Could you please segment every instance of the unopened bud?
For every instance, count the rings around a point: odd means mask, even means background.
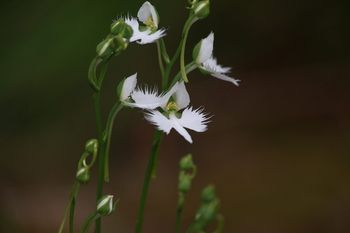
[[[191,187],[191,183],[192,177],[190,175],[186,175],[183,171],[183,173],[180,173],[179,180],[178,188],[180,192],[185,193],[189,191]]]
[[[185,156],[180,160],[180,169],[182,170],[186,170],[184,171],[192,169],[194,165],[193,163],[192,156],[193,155],[189,154]]]
[[[112,37],[113,38],[108,38],[103,41],[97,46],[96,51],[98,57],[103,59],[107,59],[112,55],[116,52],[115,51],[114,38]]]
[[[210,4],[209,0],[203,0],[205,1],[201,1],[193,5],[192,8],[195,16],[200,19],[204,19],[205,18],[209,15],[210,11]]]
[[[106,195],[102,197],[101,197],[98,202],[97,207],[97,212],[103,216],[105,216],[109,215],[114,212],[115,208],[115,204],[116,205],[118,201],[113,205],[113,195]]]
[[[77,172],[76,176],[76,180],[81,184],[85,184],[89,182],[90,180],[90,172],[89,168],[85,167],[80,168]]]
[[[130,39],[133,33],[133,31],[131,27],[127,24],[125,23],[124,19],[119,19],[121,20],[114,21],[111,25],[111,34],[115,36],[119,36],[120,34],[123,38],[127,39]]]
[[[88,154],[93,154],[98,146],[98,141],[95,139],[90,139],[90,140],[86,142],[85,147],[85,152],[90,153]]]
[[[204,188],[201,194],[201,197],[202,201],[206,203],[209,202],[213,201],[216,197],[215,192],[215,187],[213,185],[209,185],[205,188]]]
[[[196,219],[199,219],[201,222],[208,223],[215,219],[217,214],[217,210],[219,206],[219,200],[215,200],[209,203],[202,204],[196,214]]]

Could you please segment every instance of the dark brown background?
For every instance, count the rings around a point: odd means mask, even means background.
[[[233,67],[231,76],[242,80],[239,87],[193,71],[188,86],[193,107],[203,107],[214,116],[206,133],[190,132],[195,142],[191,145],[174,131],[165,138],[159,162],[158,178],[151,181],[144,225],[144,233],[174,232],[177,192],[178,160],[190,151],[199,169],[191,191],[187,194],[182,227],[182,233],[192,220],[199,203],[200,190],[210,183],[215,184],[221,203],[220,211],[226,218],[225,233],[267,232],[271,233],[350,232],[350,53],[349,1],[234,1],[212,0],[210,17],[195,24],[189,35],[186,60],[190,61],[191,48],[211,31],[215,32],[215,55],[221,65]],[[92,92],[87,81],[87,69],[95,54],[95,47],[108,33],[111,20],[122,13],[136,15],[143,1],[92,0],[64,1],[24,0],[1,2],[1,96],[0,146],[1,150],[0,172],[0,232],[26,233],[57,232],[65,210],[77,165],[86,140],[96,137]],[[113,194],[121,200],[114,215],[103,219],[103,232],[134,232],[141,189],[154,128],[144,120],[141,111],[124,110],[118,115],[112,140],[110,169],[112,182],[105,185],[104,194]],[[155,44],[141,46],[133,42],[125,52],[112,60],[105,80],[102,98],[104,118],[117,98],[114,90],[121,79],[137,72],[141,83],[160,85]],[[167,28],[166,42],[169,54],[173,54],[179,41],[181,30],[187,16],[187,1],[169,1],[153,0],[152,4],[156,6],[161,18],[161,26]],[[96,166],[91,183],[81,188],[77,205],[77,232],[85,218],[95,209]]]

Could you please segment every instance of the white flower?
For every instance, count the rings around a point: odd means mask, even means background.
[[[215,77],[225,81],[228,81],[238,86],[238,82],[239,80],[229,77],[225,74],[230,72],[231,67],[221,67],[223,66],[217,64],[216,58],[213,57],[213,50],[214,34],[212,31],[206,38],[202,39],[196,47],[194,53],[194,59],[197,67],[201,70]],[[191,69],[187,72],[189,72],[193,69]]]
[[[140,27],[137,19],[130,16],[126,17],[125,19],[125,23],[129,25],[133,30],[133,34],[131,38],[130,37],[130,42],[138,41],[137,42],[137,43],[142,44],[152,43],[159,39],[160,38],[166,35],[164,29],[161,29],[157,30],[158,28],[159,18],[156,11],[155,7],[151,5],[147,0],[141,7],[138,12],[138,19],[146,25],[140,30]]]
[[[174,102],[170,102],[165,106],[161,106],[165,112],[162,113],[157,110],[153,110],[145,114],[145,118],[153,124],[157,126],[158,129],[163,131],[168,134],[172,128],[173,128],[189,142],[191,143],[193,142],[191,137],[185,128],[187,128],[199,132],[203,132],[208,129],[206,125],[210,117],[207,117],[207,113],[202,113],[204,108],[199,108],[195,110],[192,109],[192,107],[186,108],[190,101],[190,99],[183,81],[182,83],[178,83],[178,88],[172,95]],[[182,109],[185,108],[182,113],[177,112]]]
[[[165,106],[167,102],[170,97],[177,89],[179,85],[175,85],[172,89],[166,93],[158,94],[157,88],[155,87],[152,89],[145,86],[144,91],[141,87],[136,87],[137,83],[137,73],[126,78],[122,83],[122,88],[119,97],[122,103],[127,106],[150,110],[159,107]]]

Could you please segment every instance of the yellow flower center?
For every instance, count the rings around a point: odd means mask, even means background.
[[[179,108],[175,102],[169,102],[166,107],[166,111],[168,112],[173,111],[177,112],[179,109]]]

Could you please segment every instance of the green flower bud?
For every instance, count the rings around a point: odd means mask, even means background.
[[[205,18],[209,15],[210,11],[210,4],[209,0],[203,0],[205,1],[201,1],[193,5],[192,8],[195,16],[200,19],[204,19]]]
[[[196,214],[196,219],[203,223],[208,223],[215,219],[217,214],[217,210],[219,205],[219,201],[217,200],[215,200],[209,203],[202,204]]]
[[[76,176],[76,180],[81,184],[85,184],[89,182],[90,180],[90,172],[89,168],[85,167],[80,168],[77,172]]]
[[[192,169],[194,165],[193,163],[192,156],[193,155],[189,154],[185,156],[180,160],[180,169],[182,170],[186,170],[184,171]]]
[[[120,34],[123,38],[127,39],[130,39],[133,33],[133,31],[131,27],[127,24],[125,23],[124,19],[119,19],[121,20],[114,21],[111,25],[111,34],[115,36],[119,36]]]
[[[96,51],[98,57],[103,59],[107,59],[112,55],[116,52],[115,51],[114,38],[112,37],[113,38],[108,38],[103,41],[97,46]]]
[[[118,201],[117,201],[113,207],[113,195],[106,195],[102,197],[101,197],[98,202],[97,207],[97,212],[103,216],[105,216],[109,215],[114,212],[115,208],[115,205],[116,205]]]
[[[88,154],[93,154],[98,146],[98,141],[96,139],[92,139],[88,141],[87,141],[85,145],[85,152],[90,153]]]
[[[189,175],[188,175],[183,172],[181,172],[179,177],[179,181],[178,188],[180,192],[185,193],[189,191],[191,187],[191,183],[192,177]]]
[[[204,188],[201,194],[201,198],[204,203],[207,203],[212,201],[216,198],[215,191],[215,187],[213,185],[209,185],[205,188]]]

